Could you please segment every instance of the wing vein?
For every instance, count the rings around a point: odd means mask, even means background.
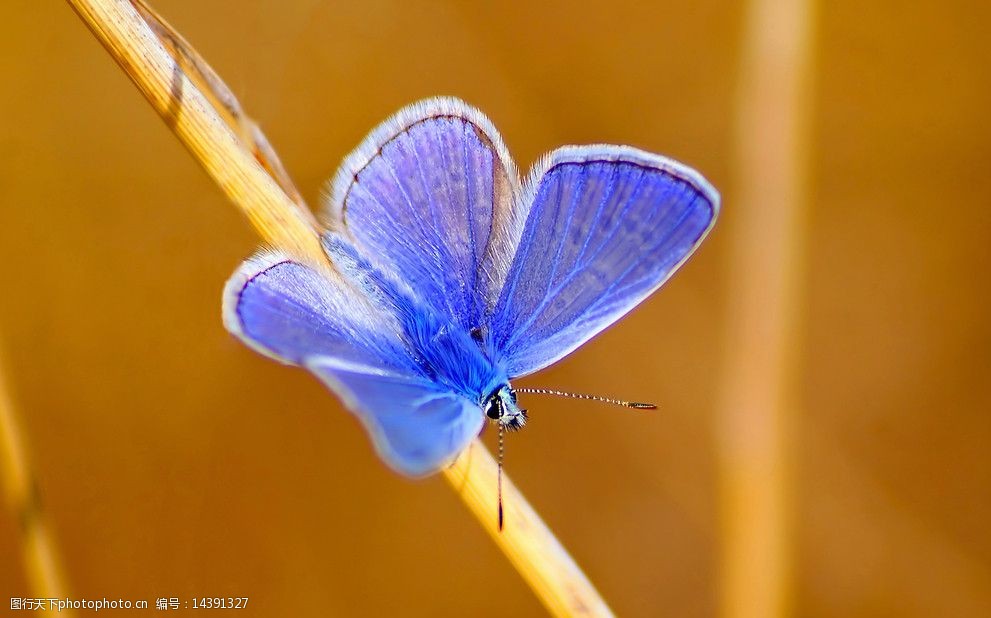
[[[422,239],[430,245],[428,252],[433,259],[438,269],[443,268],[438,253],[438,243],[433,241],[428,236],[436,236],[436,234],[428,235],[422,221],[418,216],[414,205],[404,185],[400,180],[394,165],[389,157],[385,156],[378,157],[384,162],[388,170],[403,198],[403,200],[410,214],[410,222],[419,228]]]
[[[555,287],[554,291],[543,298],[527,320],[517,327],[505,345],[506,349],[517,341],[540,316],[542,312],[552,298],[561,292],[584,268],[572,268],[567,278]],[[604,249],[606,245],[610,243],[620,227],[619,223],[626,212],[635,201],[642,188],[644,178],[647,174],[641,173],[633,190],[616,219],[616,223],[606,239],[601,243],[588,263],[592,263]]]
[[[594,230],[599,221],[606,206],[612,199],[616,190],[616,180],[619,170],[619,166],[610,166],[610,174],[607,188],[594,216],[592,221],[589,226],[589,231]],[[582,262],[592,236],[592,233],[586,235],[582,248],[575,260],[576,268],[584,267]]]
[[[450,254],[440,236],[440,224],[435,200],[431,189],[428,185],[423,167],[423,156],[418,146],[418,140],[412,139],[414,159],[423,189],[428,201],[427,205],[433,222],[433,235],[437,242],[433,244],[436,251],[432,252],[438,257],[438,275],[442,278],[438,283],[441,290],[447,291],[447,277],[442,265],[446,263],[453,263]],[[457,311],[453,305],[449,294],[444,294],[443,301],[451,315],[456,315]],[[443,146],[438,137],[438,153],[443,164],[445,163]],[[447,190],[449,201],[450,197],[449,187],[445,179],[441,182]]]
[[[462,145],[463,168],[465,172],[466,186],[465,224],[467,229],[470,253],[471,267],[468,271],[469,275],[472,279],[469,286],[466,281],[465,290],[476,290],[478,281],[478,257],[472,216],[475,206],[475,178],[470,172],[469,165],[468,142],[468,134],[469,128],[467,124],[461,124],[465,139],[461,139]],[[474,303],[470,303],[473,321],[477,319],[477,307]]]
[[[545,295],[549,294],[561,260],[561,256],[566,245],[572,222],[574,217],[574,213],[577,203],[582,197],[586,180],[586,174],[580,173],[578,179],[578,184],[574,191],[569,205],[565,223],[565,228],[561,236],[557,251],[552,266],[552,270],[549,277]],[[574,271],[573,267],[565,277],[568,277]],[[561,183],[562,179],[559,178],[558,182]]]
[[[596,300],[583,309],[573,318],[573,322],[578,322],[601,305],[603,301],[609,297],[614,290],[630,272],[638,266],[640,262],[634,259],[617,278],[604,289]],[[662,241],[651,246],[651,250],[655,250],[668,241],[692,213],[692,209],[688,208],[679,217],[677,222],[664,236]],[[655,225],[655,229],[660,226],[661,222],[659,220]],[[560,315],[563,310],[556,315]],[[641,248],[645,245],[641,244]]]

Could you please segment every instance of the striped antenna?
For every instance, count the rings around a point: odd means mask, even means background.
[[[632,402],[593,395],[567,392],[552,389],[538,388],[515,388],[512,392],[524,394],[538,394],[559,396],[580,399],[597,401],[636,409],[657,409],[656,404],[646,403]]]
[[[504,436],[505,426],[499,422],[498,431],[498,480],[497,484],[498,506],[498,528],[501,533],[504,526],[504,518],[502,494],[502,476],[504,453]]]

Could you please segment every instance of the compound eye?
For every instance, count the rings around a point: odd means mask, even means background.
[[[496,402],[495,400],[491,400],[486,404],[485,413],[487,417],[493,420],[497,420],[500,418],[501,414],[500,406]]]

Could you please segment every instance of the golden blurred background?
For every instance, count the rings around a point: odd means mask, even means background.
[[[542,616],[540,604],[444,482],[402,480],[379,463],[359,426],[312,377],[255,355],[228,335],[219,321],[221,285],[259,240],[65,3],[6,0],[0,7],[5,95],[0,98],[0,258],[6,265],[0,295],[0,361],[71,598],[250,597],[248,616]],[[460,96],[489,114],[524,170],[540,153],[566,143],[622,142],[669,155],[700,169],[723,193],[723,216],[701,250],[660,293],[582,350],[524,383],[660,402],[659,413],[645,415],[564,400],[530,398],[531,424],[507,443],[507,470],[620,616],[743,616],[726,602],[726,537],[734,512],[721,498],[727,362],[732,350],[737,263],[731,239],[748,214],[738,167],[741,63],[748,45],[747,3],[442,2],[275,0],[156,1],[154,5],[215,67],[266,132],[310,204],[342,158],[382,119],[410,101],[440,93]],[[839,0],[814,7],[804,149],[809,182],[795,240],[795,324],[785,421],[788,525],[778,531],[786,551],[782,614],[801,616],[991,616],[991,394],[991,297],[987,272],[991,262],[991,99],[988,4],[974,0],[866,3]],[[0,598],[32,596],[23,561],[20,517],[0,510]]]

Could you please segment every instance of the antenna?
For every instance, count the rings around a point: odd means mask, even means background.
[[[656,404],[646,403],[632,402],[593,395],[567,392],[552,389],[538,388],[515,388],[512,392],[526,394],[538,394],[559,396],[587,400],[591,400],[637,409],[657,409]]]
[[[498,433],[498,476],[497,484],[498,506],[498,528],[501,533],[503,529],[504,517],[502,495],[502,475],[504,452],[504,434],[505,428],[503,424],[499,422]]]

